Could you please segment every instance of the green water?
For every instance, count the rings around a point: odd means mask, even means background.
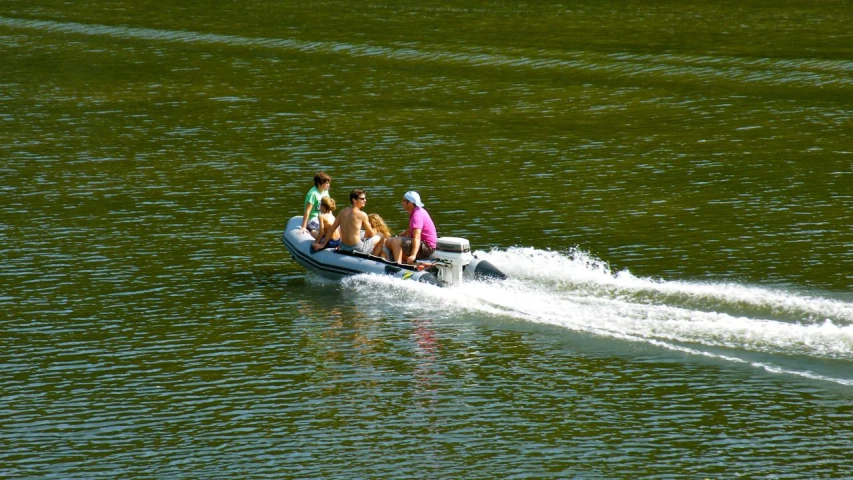
[[[0,476],[13,478],[174,477],[375,478],[843,478],[853,476],[848,453],[853,445],[853,185],[853,4],[841,2],[359,3],[337,2],[5,2],[0,7],[0,308]],[[280,245],[280,230],[300,206],[317,168],[333,175],[332,195],[343,206],[352,187],[369,191],[368,211],[382,213],[394,230],[406,227],[397,199],[409,188],[420,191],[442,235],[461,236],[511,275],[511,283],[447,292],[364,277],[330,285],[307,276]]]

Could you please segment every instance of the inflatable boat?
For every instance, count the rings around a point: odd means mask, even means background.
[[[413,265],[397,263],[384,258],[358,252],[347,252],[329,248],[315,252],[312,246],[315,240],[308,232],[299,233],[303,216],[294,216],[288,222],[282,236],[283,243],[296,262],[306,269],[323,277],[336,280],[348,276],[359,274],[373,274],[388,275],[402,279],[442,285],[455,285],[466,281],[485,278],[498,279],[505,279],[506,275],[489,262],[471,255],[470,245],[467,239],[455,237],[439,237],[435,251],[429,259]]]

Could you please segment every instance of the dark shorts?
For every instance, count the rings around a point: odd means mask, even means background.
[[[419,251],[417,253],[416,258],[421,260],[426,259],[430,257],[434,251],[434,248],[429,246],[427,243],[422,240],[420,243]],[[411,255],[412,246],[413,240],[409,237],[401,237],[402,245],[403,252],[407,255]]]

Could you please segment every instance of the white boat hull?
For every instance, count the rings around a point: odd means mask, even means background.
[[[308,270],[330,279],[338,279],[357,274],[372,274],[389,275],[403,279],[438,284],[438,280],[433,273],[423,270],[418,270],[416,266],[398,264],[370,255],[354,252],[342,252],[329,248],[314,252],[311,247],[315,240],[309,233],[299,233],[302,220],[302,216],[294,216],[288,223],[283,233],[282,241],[296,262]]]
[[[323,277],[336,280],[356,274],[371,274],[388,275],[402,279],[437,284],[441,284],[434,272],[429,269],[420,269],[416,266],[392,262],[376,256],[353,252],[342,252],[329,248],[319,251],[313,251],[311,247],[315,240],[309,233],[299,233],[303,216],[294,216],[288,222],[282,236],[283,243],[296,262],[306,269]],[[468,280],[485,277],[502,279],[506,276],[487,261],[475,258],[464,268],[463,277]]]

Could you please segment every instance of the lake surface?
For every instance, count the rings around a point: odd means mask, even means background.
[[[0,354],[0,478],[853,478],[853,71],[853,12],[850,2],[582,2],[578,3],[448,2],[85,2],[7,0],[0,5]],[[305,274],[279,243],[283,224],[296,214],[318,168],[333,175],[331,195],[343,206],[352,187],[368,190],[367,211],[381,213],[395,231],[407,226],[398,200],[407,189],[419,190],[442,235],[467,237],[478,254],[509,273],[510,280],[445,289],[368,275],[331,283]]]

